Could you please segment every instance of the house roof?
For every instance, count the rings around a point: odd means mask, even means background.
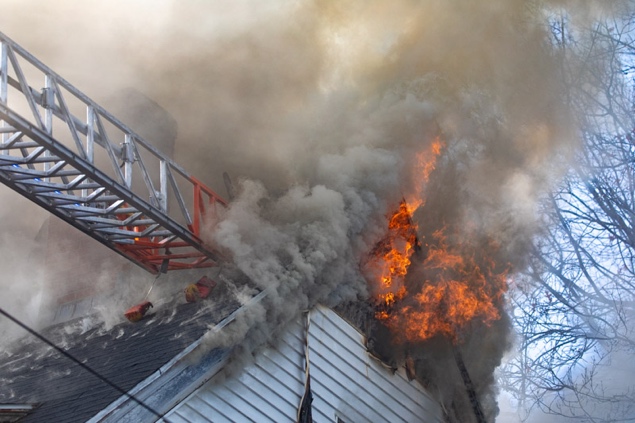
[[[107,330],[102,324],[87,330],[81,330],[83,318],[48,328],[41,333],[76,358],[124,390],[128,391],[150,376],[203,335],[212,324],[217,324],[241,306],[235,301],[217,298],[193,304],[179,304],[175,302],[161,306],[139,323],[124,322]],[[0,352],[0,403],[39,403],[38,407],[21,421],[26,422],[44,421],[77,422],[88,420],[121,396],[119,392],[48,346],[32,337],[26,337],[10,350]]]

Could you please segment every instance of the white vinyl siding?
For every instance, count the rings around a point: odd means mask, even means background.
[[[417,382],[407,380],[403,371],[392,372],[367,354],[363,341],[363,336],[353,327],[331,310],[320,306],[312,311],[309,332],[309,352],[311,379],[311,390],[313,395],[312,414],[314,423],[333,423],[338,417],[345,422],[361,423],[366,422],[415,422],[442,423],[440,406],[432,400]],[[304,387],[304,364],[303,323],[297,322],[287,328],[275,348],[268,348],[258,353],[254,361],[237,374],[226,378],[214,378],[201,387],[175,408],[166,416],[171,422],[180,423],[207,422],[294,422]]]

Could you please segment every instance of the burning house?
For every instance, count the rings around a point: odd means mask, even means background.
[[[546,51],[545,13],[568,2],[501,0],[489,2],[355,2],[349,9],[333,2],[288,2],[253,19],[250,7],[229,11],[165,0],[162,8],[152,6],[152,23],[140,28],[123,7],[112,20],[82,19],[104,28],[114,58],[109,69],[125,68],[143,91],[170,110],[167,115],[130,117],[135,124],[158,120],[165,124],[158,133],[136,132],[4,35],[0,52],[0,181],[56,217],[41,228],[39,240],[53,240],[46,254],[55,313],[41,333],[96,373],[33,341],[14,341],[0,356],[0,416],[27,421],[329,421],[494,422],[498,412],[495,370],[513,342],[505,295],[515,272],[523,267],[540,224],[535,206],[554,181],[573,144],[571,117],[561,105],[564,91],[553,53]],[[208,186],[222,186],[223,169],[240,176],[226,201]],[[113,22],[130,24],[130,31],[113,34]],[[236,29],[222,20],[226,12],[239,17]],[[215,281],[202,290],[194,282],[204,275]],[[114,70],[105,81],[125,79]],[[169,141],[160,146],[148,142],[164,137]],[[77,240],[63,234],[75,226]],[[87,235],[98,241],[87,247]],[[191,167],[205,182],[188,173]]]
[[[299,421],[375,421],[443,422],[441,408],[418,382],[408,379],[404,369],[392,369],[368,354],[361,334],[340,316],[326,307],[318,307],[279,331],[275,342],[254,352],[254,360],[240,369],[230,364],[231,348],[205,349],[205,335],[214,324],[214,331],[232,330],[233,322],[267,299],[264,295],[257,296],[243,306],[231,301],[231,296],[218,295],[211,302],[166,306],[137,325],[124,323],[107,330],[102,327],[82,331],[80,320],[47,329],[43,334],[112,383],[124,390],[124,394],[45,345],[26,339],[17,349],[3,353],[0,366],[3,387],[1,401],[4,406],[26,407],[21,422],[55,421],[129,422],[160,421],[182,422]],[[0,410],[0,421],[8,421],[8,412]]]
[[[94,323],[104,293],[123,290],[121,279],[130,279],[130,269],[115,260],[108,273],[116,279],[107,284],[93,284],[93,276],[104,270],[93,266],[100,259],[100,245],[86,244],[62,233],[67,222],[149,271],[157,270],[159,277],[169,269],[191,269],[180,277],[189,277],[199,268],[210,268],[204,262],[219,257],[212,253],[181,252],[189,237],[180,235],[178,226],[165,236],[172,226],[166,205],[168,169],[162,164],[159,194],[151,190],[151,208],[136,196],[130,167],[125,164],[122,185],[99,174],[91,142],[111,150],[106,130],[89,117],[86,124],[69,112],[64,94],[84,100],[76,90],[4,36],[2,53],[11,59],[3,69],[5,94],[10,86],[33,103],[36,122],[42,110],[67,121],[73,137],[86,136],[87,150],[78,145],[83,161],[51,137],[52,123],[41,133],[24,125],[18,112],[7,107],[3,115],[10,136],[5,142],[6,149],[21,154],[22,158],[7,153],[5,160],[16,162],[1,172],[5,183],[64,220],[48,220],[38,236],[44,248],[45,261],[51,263],[49,277],[66,290],[59,293],[50,325],[34,338],[18,339],[3,351],[0,358],[0,421],[113,421],[302,421],[409,421],[442,422],[441,407],[405,369],[387,365],[368,353],[364,335],[330,308],[314,303],[307,312],[284,318],[269,334],[250,321],[259,315],[266,319],[279,297],[249,281],[241,285],[236,282],[240,275],[219,286],[206,276],[186,287],[184,297],[171,291],[172,302],[162,298],[155,313],[147,300],[124,313],[129,321],[115,324]],[[18,60],[31,60],[37,69],[47,73],[51,88],[44,88],[36,99]],[[133,154],[149,186],[157,176],[146,170],[142,157],[133,146],[130,153],[108,151],[126,162],[126,154]],[[247,323],[248,329],[243,335],[247,340],[264,339],[257,344],[226,342]],[[90,101],[88,107],[125,130],[125,126]],[[229,288],[244,290],[243,297],[253,295],[241,303]],[[126,134],[126,142],[144,142],[135,134]],[[51,149],[41,161],[34,160],[45,147]],[[24,325],[3,310],[2,315],[17,325]],[[193,231],[201,222],[189,221],[188,228]],[[54,257],[58,249],[69,257]],[[161,164],[171,160],[160,155]],[[105,193],[97,181],[109,188]],[[179,191],[173,193],[182,204]],[[75,284],[61,284],[66,278]],[[154,231],[161,224],[164,232]]]

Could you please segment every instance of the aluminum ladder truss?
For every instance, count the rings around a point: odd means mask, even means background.
[[[206,219],[213,219],[226,202],[215,193],[113,116],[6,36],[0,32],[0,181],[47,210],[155,275],[161,270],[191,269],[213,266],[224,260],[222,255],[201,240],[201,230]]]

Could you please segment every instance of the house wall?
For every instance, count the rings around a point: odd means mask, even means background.
[[[441,408],[416,381],[409,381],[402,370],[394,373],[366,353],[362,334],[331,310],[324,307],[318,307],[311,312],[308,340],[311,382],[313,396],[312,413],[314,423],[336,422],[338,418],[345,423],[378,422],[442,422]],[[269,348],[256,355],[255,361],[233,376],[217,375],[192,394],[165,416],[172,422],[177,423],[213,421],[218,422],[294,422],[304,388],[304,344],[305,322],[296,322],[286,329],[276,348]]]

